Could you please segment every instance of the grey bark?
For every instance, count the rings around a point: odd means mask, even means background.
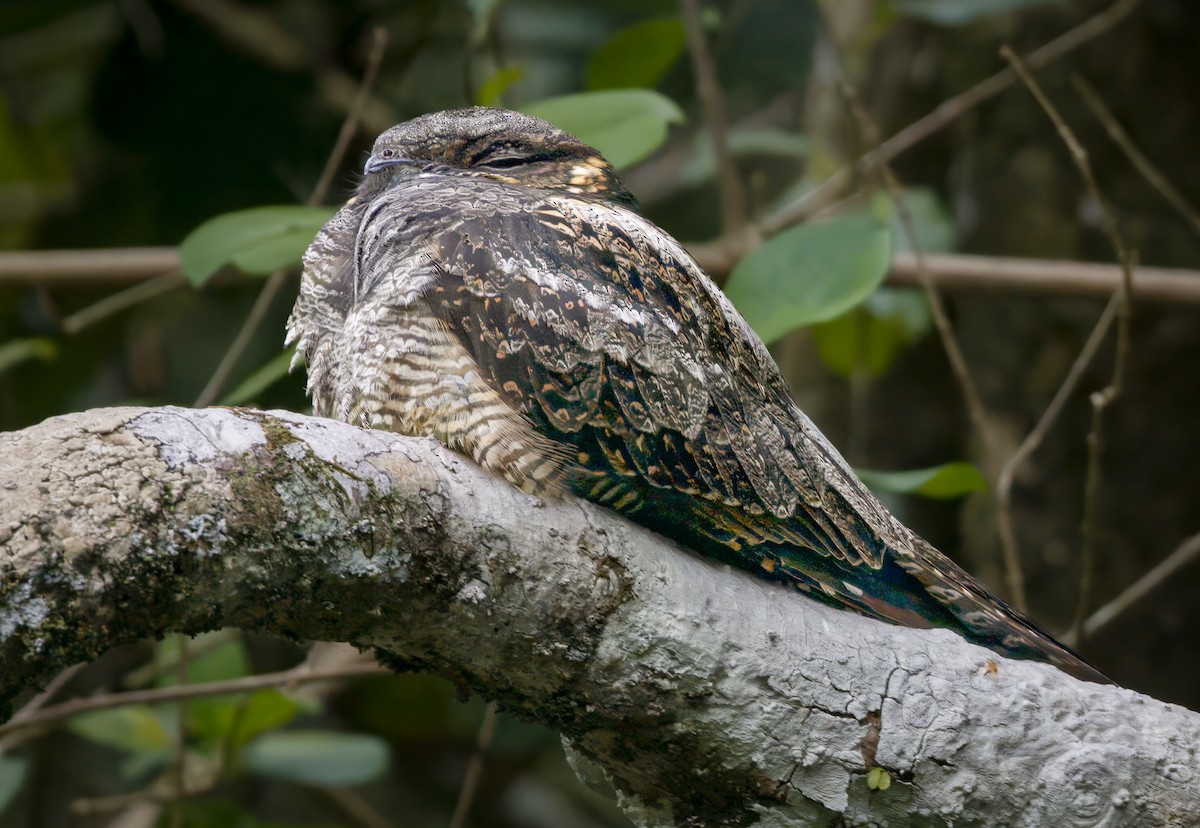
[[[1081,682],[1045,665],[1005,660],[946,632],[901,629],[826,608],[770,583],[704,561],[598,507],[582,502],[544,503],[488,476],[439,445],[284,412],[125,408],[70,414],[0,439],[0,698],[12,699],[72,663],[140,637],[229,626],[377,648],[391,660],[440,674],[564,735],[577,771],[609,782],[632,821],[644,825],[883,826],[1194,826],[1200,824],[1200,715],[1123,689]],[[884,791],[867,785],[872,768],[885,769],[892,785]]]

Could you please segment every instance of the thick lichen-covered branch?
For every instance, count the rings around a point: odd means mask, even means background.
[[[946,632],[905,630],[830,610],[774,585],[707,563],[600,509],[580,502],[544,503],[490,477],[438,445],[282,412],[169,409],[107,409],[62,417],[0,439],[0,695],[10,700],[46,681],[63,666],[139,637],[233,626],[296,637],[347,641],[379,649],[397,664],[433,671],[563,733],[580,773],[607,777],[632,819],[646,825],[1020,825],[1189,826],[1200,811],[1200,715],[1124,690],[1079,682],[1047,666],[1003,660]]]

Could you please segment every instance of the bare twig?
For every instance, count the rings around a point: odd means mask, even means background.
[[[359,115],[377,76],[386,46],[386,31],[381,27],[374,29],[372,45],[367,64],[357,95],[349,110],[317,184],[305,203],[311,206],[319,205],[324,199],[335,172],[340,166],[352,136],[357,128]],[[241,328],[220,363],[195,401],[195,407],[206,407],[215,401],[286,280],[286,271],[281,270],[272,274],[264,285]]]
[[[0,737],[19,731],[46,726],[86,712],[139,704],[153,704],[180,701],[226,694],[249,692],[274,687],[291,687],[312,682],[337,680],[390,673],[377,665],[351,667],[322,671],[309,669],[303,665],[299,668],[201,684],[182,685],[77,698],[42,708],[0,725]]]
[[[395,824],[386,818],[364,797],[352,788],[344,787],[322,786],[314,790],[326,797],[356,823],[364,828],[395,828]]]
[[[1033,259],[926,253],[923,259],[930,276],[940,290],[959,292],[1000,292],[1006,295],[1021,293],[1107,298],[1119,289],[1125,274],[1118,264]],[[1136,266],[1133,271],[1134,292],[1131,299],[1139,303],[1162,303],[1175,307],[1200,304],[1200,271]],[[908,253],[896,253],[893,258],[888,285],[919,285],[915,256]]]
[[[924,253],[926,271],[940,290],[958,292],[1034,293],[1065,296],[1108,297],[1118,287],[1123,275],[1119,265],[1104,263],[936,253]],[[48,287],[53,288],[79,284],[104,285],[141,282],[163,276],[180,266],[176,248],[130,248],[126,249],[0,251],[0,286]],[[1135,288],[1133,299],[1140,303],[1165,303],[1173,306],[1200,305],[1200,270],[1137,266],[1133,272]],[[894,286],[920,286],[915,255],[899,251],[893,257],[887,283]],[[706,247],[688,248],[706,271],[721,272],[723,262],[712,258]],[[91,322],[82,319],[79,328]]]
[[[1051,120],[1067,148],[1083,179],[1088,192],[1102,211],[1104,229],[1112,244],[1122,269],[1123,279],[1115,295],[1117,300],[1117,326],[1116,349],[1111,380],[1105,388],[1090,395],[1093,411],[1091,431],[1088,436],[1088,458],[1086,474],[1080,592],[1071,628],[1072,636],[1078,641],[1086,617],[1094,571],[1099,528],[1101,477],[1100,460],[1104,447],[1104,412],[1122,394],[1129,353],[1132,282],[1132,256],[1117,228],[1115,218],[1101,194],[1085,151],[1073,132],[1044,92],[1023,60],[1006,44],[1001,49],[1002,56],[1008,61]]]
[[[1090,365],[1116,317],[1120,302],[1119,294],[1114,292],[1085,344],[1038,422],[1003,466],[995,484],[995,490],[998,507],[997,522],[1002,544],[1007,554],[1018,555],[1018,546],[1011,508],[1011,493],[1017,471],[1039,447],[1068,400],[1075,391],[1086,369]]]
[[[1110,137],[1125,154],[1135,168],[1185,219],[1196,233],[1200,235],[1200,213],[1139,149],[1096,91],[1080,74],[1074,72],[1071,76],[1072,83],[1094,115],[1101,123]]]
[[[859,160],[857,166],[864,172],[893,159],[906,150],[945,127],[966,112],[1008,88],[1017,77],[1012,68],[1006,68],[963,92],[941,103],[930,113],[914,122],[878,145]],[[1044,67],[1111,29],[1135,10],[1142,0],[1119,0],[1106,9],[1029,54],[1026,59],[1029,66],[1036,68]],[[763,235],[768,236],[810,217],[837,199],[853,182],[852,166],[840,169],[820,185],[765,220],[761,228]]]
[[[176,702],[175,740],[172,746],[172,765],[165,777],[169,780],[170,790],[169,804],[171,828],[183,828],[184,818],[182,802],[185,796],[187,776],[187,751],[190,729],[188,724],[187,707],[186,701],[181,700]],[[189,686],[188,668],[190,661],[190,637],[182,634],[175,634],[178,657],[176,668],[176,679],[179,686]]]
[[[61,323],[62,330],[71,336],[92,325],[120,312],[172,290],[184,287],[188,284],[187,279],[182,270],[175,269],[101,299],[66,318]]]
[[[1165,559],[1124,590],[1112,600],[1091,614],[1082,624],[1081,632],[1085,639],[1092,636],[1110,624],[1122,614],[1161,586],[1178,571],[1200,559],[1200,532],[1186,539]],[[1063,638],[1067,644],[1076,644],[1076,637],[1073,632]]]
[[[718,170],[723,235],[740,238],[746,227],[746,196],[728,142],[728,123],[725,115],[723,98],[717,76],[715,64],[709,51],[701,20],[699,0],[681,0],[681,10],[698,93],[703,105],[706,123],[713,142]]]
[[[316,58],[301,39],[295,36],[280,24],[278,15],[264,9],[225,0],[175,0],[175,4],[197,18],[238,51],[266,65],[282,71],[298,72],[313,68],[319,93],[324,101],[333,108],[351,113],[357,110],[356,119],[373,131],[382,131],[394,122],[390,107],[369,95],[361,102],[346,103],[355,99],[355,89],[362,87],[349,74],[336,67],[317,65]]]
[[[456,805],[449,824],[449,828],[464,828],[482,775],[484,756],[493,739],[497,715],[497,706],[494,701],[488,703],[477,737],[476,748],[469,761]]]
[[[20,728],[24,723],[33,719],[44,709],[49,701],[73,678],[86,666],[87,662],[81,662],[61,670],[46,686],[46,687],[15,712],[7,723],[0,725],[0,751],[8,747],[11,740],[7,735],[6,730],[14,730]]]
[[[176,247],[142,247],[138,248],[109,248],[78,250],[5,251],[0,254],[0,287],[19,286],[59,287],[84,284],[137,283],[160,276],[179,267],[179,257]]]
[[[965,402],[969,416],[976,432],[987,447],[989,456],[997,450],[997,442],[981,397],[970,373],[941,296],[930,276],[911,215],[906,205],[902,187],[887,162],[882,162],[878,167],[910,244],[916,266],[917,276],[929,304],[932,319]],[[844,79],[840,86],[850,108],[869,143],[874,144],[878,136],[878,128],[863,105],[851,83]],[[1026,604],[1023,576],[1019,558],[1005,554],[1005,565],[1010,601],[1023,612]]]

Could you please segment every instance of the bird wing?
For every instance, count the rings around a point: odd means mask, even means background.
[[[856,594],[842,583],[848,573],[881,569],[889,552],[910,547],[912,535],[870,495],[812,423],[798,410],[766,349],[681,246],[638,213],[617,205],[574,198],[544,198],[519,209],[465,214],[435,235],[427,249],[441,275],[423,298],[472,355],[485,379],[545,434],[576,449],[579,463],[568,471],[572,489],[708,551],[735,552],[736,563],[769,569],[838,596],[856,609],[911,624],[918,620]],[[834,566],[812,566],[815,557]]]
[[[472,357],[484,381],[547,437],[571,450],[576,460],[563,470],[571,489],[706,554],[796,585],[825,602],[906,626],[946,626],[1007,654],[1047,659],[1095,680],[1094,670],[985,590],[947,558],[910,532],[879,504],[795,403],[767,350],[717,288],[676,241],[632,209],[595,199],[542,196],[441,214],[420,247],[429,264],[420,279],[420,297]],[[374,258],[359,245],[358,281],[368,287],[386,282],[387,245]]]

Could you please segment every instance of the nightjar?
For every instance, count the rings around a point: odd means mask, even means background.
[[[1095,669],[1000,600],[892,516],[871,494],[793,400],[765,346],[680,244],[638,212],[635,200],[598,151],[541,119],[503,110],[478,107],[425,115],[392,128],[378,137],[353,197],[322,229],[306,253],[300,294],[288,326],[288,339],[305,358],[315,413],[359,425],[437,439],[528,493],[550,498],[572,495],[602,504],[705,555],[794,586],[812,597],[877,619],[914,627],[946,627],[1003,655],[1047,661],[1085,679],[1105,681]]]

